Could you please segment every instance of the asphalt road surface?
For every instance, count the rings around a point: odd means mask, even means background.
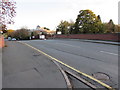
[[[23,41],[23,42],[28,44],[36,48],[41,50],[42,51],[55,58],[79,70],[81,70],[80,71],[92,76],[93,74],[98,73],[98,72],[103,73],[109,76],[110,80],[102,81],[115,88],[119,87],[118,86],[118,46],[116,45],[103,44],[97,43],[86,42],[82,42],[78,40],[33,40],[31,41]]]

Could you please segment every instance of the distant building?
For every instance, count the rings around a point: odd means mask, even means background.
[[[36,30],[39,30],[40,28],[39,24],[36,28]]]
[[[35,31],[39,34],[44,34],[49,35],[53,35],[57,32],[56,31],[44,29],[44,27],[40,27],[39,25],[37,26]]]

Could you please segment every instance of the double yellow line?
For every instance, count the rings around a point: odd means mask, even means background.
[[[105,87],[111,90],[115,90],[113,88],[108,85],[104,83],[99,80],[98,80],[91,76],[76,69],[68,65],[57,59],[49,55],[38,49],[26,43],[22,43],[30,47],[39,52],[48,57],[61,64],[79,73],[91,79],[92,80],[93,80]]]

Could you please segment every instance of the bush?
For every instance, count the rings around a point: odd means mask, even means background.
[[[16,31],[12,33],[12,38],[16,38],[18,40],[28,40],[30,36],[29,31],[28,29],[22,28],[18,30],[16,30]]]

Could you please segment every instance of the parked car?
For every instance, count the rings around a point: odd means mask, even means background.
[[[8,41],[11,41],[11,37],[8,37]]]
[[[12,41],[16,41],[16,38],[12,38]]]

